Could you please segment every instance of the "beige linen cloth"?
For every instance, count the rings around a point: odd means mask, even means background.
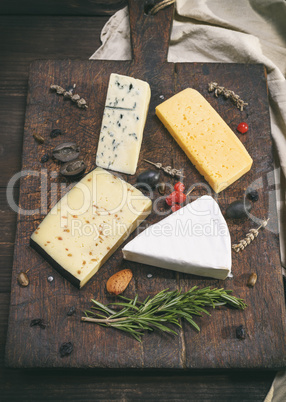
[[[268,75],[269,97],[272,135],[276,144],[277,158],[277,169],[275,169],[277,204],[280,217],[279,225],[282,265],[286,266],[285,244],[286,240],[286,214],[285,191],[286,163],[286,18],[286,1],[279,0],[177,0],[168,55],[168,62],[206,62],[261,63],[265,65]],[[131,60],[130,33],[128,11],[127,6],[112,16],[103,28],[101,35],[102,46],[92,55],[90,59]],[[270,402],[286,402],[286,373],[278,373],[265,401]]]

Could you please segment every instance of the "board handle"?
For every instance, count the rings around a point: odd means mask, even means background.
[[[167,61],[167,57],[172,20],[173,18],[174,5],[171,5],[160,11],[154,15],[147,14],[148,10],[151,6],[157,4],[152,0],[128,0],[129,7],[130,29],[131,39],[132,57],[135,64],[142,65],[148,64],[149,68],[156,65],[161,64]]]

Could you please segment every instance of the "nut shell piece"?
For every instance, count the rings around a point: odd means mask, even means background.
[[[64,163],[61,168],[60,173],[65,176],[69,177],[70,176],[77,176],[84,173],[86,166],[83,160],[80,160],[78,159],[76,160]]]
[[[256,273],[252,273],[249,277],[247,282],[247,286],[252,287],[254,287],[256,283],[257,279],[257,275]]]
[[[118,295],[124,292],[125,288],[126,289],[130,282],[133,276],[132,271],[129,269],[125,269],[116,273],[109,278],[106,285],[107,292],[113,295]]]
[[[27,287],[29,284],[29,278],[26,272],[20,272],[18,276],[17,277],[17,281],[19,285],[23,287]]]
[[[80,147],[75,144],[76,143],[71,142],[68,142],[60,144],[53,149],[52,154],[54,158],[62,162],[68,162],[76,159],[79,155],[80,151]]]

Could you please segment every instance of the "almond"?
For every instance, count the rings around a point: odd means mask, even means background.
[[[118,295],[124,292],[132,278],[133,275],[131,270],[129,269],[125,269],[116,273],[108,279],[106,286],[107,291],[111,294],[114,295]]]

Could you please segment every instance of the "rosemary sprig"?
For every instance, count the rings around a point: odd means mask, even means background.
[[[96,323],[101,326],[112,327],[130,334],[140,342],[145,330],[153,331],[155,329],[165,332],[177,335],[177,333],[166,325],[171,324],[181,327],[180,319],[183,318],[199,331],[200,329],[193,319],[193,316],[211,315],[204,307],[211,307],[215,308],[219,306],[226,305],[239,309],[244,310],[247,306],[242,299],[237,298],[231,295],[232,291],[223,289],[206,287],[201,289],[195,286],[185,293],[180,290],[170,291],[166,289],[158,293],[152,298],[148,297],[142,302],[138,302],[138,294],[133,300],[120,295],[122,302],[112,303],[105,305],[95,300],[92,300],[93,306],[91,307],[92,311],[88,310],[84,312],[85,316],[80,319],[83,321]],[[121,309],[115,311],[114,307],[120,307]]]

